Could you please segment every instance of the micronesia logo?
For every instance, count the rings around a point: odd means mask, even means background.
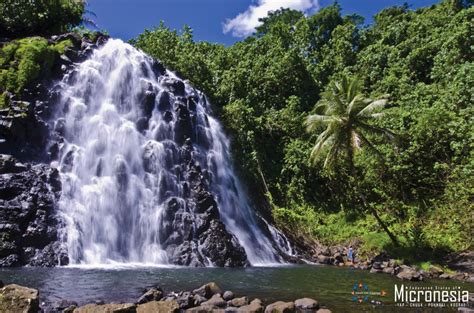
[[[397,306],[406,307],[431,307],[438,308],[453,307],[451,308],[467,307],[469,300],[469,291],[459,286],[412,286],[401,284],[402,285],[395,284],[394,300]]]
[[[375,291],[370,291],[368,285],[363,283],[364,282],[355,282],[352,288],[352,292],[351,293],[353,302],[362,303],[368,303],[372,304],[379,305],[383,304],[383,302],[374,298],[374,296],[383,297],[387,296],[387,292],[385,290]]]

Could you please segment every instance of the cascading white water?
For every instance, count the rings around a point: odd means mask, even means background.
[[[216,197],[221,218],[229,232],[236,236],[244,250],[251,265],[258,265],[282,262],[277,249],[280,241],[271,238],[281,236],[272,228],[264,233],[258,225],[255,214],[239,181],[233,171],[229,154],[229,143],[219,124],[210,114],[210,109],[204,95],[185,82],[183,91],[168,93],[170,82],[182,82],[171,72],[156,73],[153,60],[141,52],[119,40],[110,40],[102,47],[95,50],[90,58],[81,64],[60,83],[62,99],[56,114],[55,129],[64,139],[61,145],[59,165],[61,172],[63,190],[59,205],[60,211],[66,225],[64,233],[71,264],[103,264],[115,262],[130,263],[169,264],[169,252],[162,244],[168,238],[162,238],[164,228],[168,227],[166,206],[170,198],[174,198],[185,206],[188,185],[182,171],[182,146],[185,140],[179,130],[191,127],[194,149],[192,157],[210,177],[209,189]],[[187,98],[195,99],[192,117],[186,116],[188,111],[180,108],[180,101]],[[193,124],[176,125],[191,118]],[[171,102],[171,108],[159,108]]]

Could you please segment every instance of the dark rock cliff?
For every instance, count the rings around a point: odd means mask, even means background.
[[[63,127],[60,119],[55,122],[51,120],[61,92],[55,83],[67,73],[73,73],[77,64],[83,61],[99,46],[108,40],[105,36],[99,35],[93,40],[72,33],[53,37],[48,41],[52,43],[67,39],[74,44],[55,59],[51,75],[41,78],[30,85],[19,95],[9,94],[9,108],[0,110],[0,267],[29,265],[34,266],[52,266],[68,264],[68,252],[61,238],[64,223],[58,211],[58,203],[61,193],[61,182],[58,170],[49,165],[61,156],[61,147],[64,140]],[[191,157],[194,147],[191,133],[193,123],[191,114],[195,107],[193,100],[184,98],[184,85],[181,81],[170,78],[162,83],[169,89],[156,102],[159,110],[172,121],[174,117],[171,110],[176,110],[175,141],[179,146],[182,174],[189,178],[185,187],[187,199],[185,203],[173,197],[168,200],[166,218],[159,237],[167,239],[160,244],[166,249],[170,263],[189,266],[203,266],[211,264],[217,266],[248,266],[246,253],[234,235],[228,232],[220,218],[219,211],[214,195],[209,191],[208,174]],[[153,91],[144,91],[142,104],[143,118],[135,124],[139,131],[148,127],[148,120],[155,105],[156,95]],[[147,159],[146,148],[143,159],[145,171],[153,173],[153,159]],[[127,177],[118,170],[116,178],[126,184]],[[62,159],[63,170],[67,171],[67,161],[66,154]],[[164,73],[165,69],[157,61],[156,69]],[[180,102],[170,103],[170,94]],[[200,139],[200,145],[206,145],[202,135]]]
[[[57,211],[57,204],[61,191],[61,183],[58,170],[50,167],[50,163],[55,157],[55,145],[51,146],[50,130],[48,119],[59,95],[53,87],[55,81],[75,66],[75,62],[79,62],[87,58],[94,48],[104,43],[108,38],[100,34],[93,40],[78,35],[74,33],[51,37],[48,42],[52,44],[69,39],[74,45],[65,50],[65,54],[55,57],[51,72],[28,85],[20,94],[8,94],[9,106],[0,110],[0,267],[28,265],[35,266],[54,266],[68,263],[67,252],[59,241],[58,231],[62,228],[62,223]]]

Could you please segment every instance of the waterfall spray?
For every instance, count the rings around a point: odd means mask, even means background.
[[[77,66],[60,84],[62,96],[54,123],[55,132],[62,137],[59,161],[63,190],[59,205],[61,215],[65,222],[64,236],[71,264],[101,264],[117,262],[126,263],[203,265],[211,266],[216,264],[203,247],[207,239],[200,228],[221,229],[218,222],[209,223],[199,216],[218,216],[230,234],[225,236],[226,252],[243,247],[248,262],[253,266],[282,262],[281,253],[287,244],[276,230],[264,222],[260,222],[232,168],[229,143],[218,121],[212,116],[210,107],[205,95],[177,77],[145,54],[119,40],[109,40],[104,46],[94,51],[90,58]],[[206,187],[217,203],[218,213],[212,213],[213,201],[209,196],[193,199],[192,194],[206,194],[202,186]],[[204,183],[196,184],[196,175]],[[201,213],[198,207],[210,208]],[[261,227],[270,227],[264,231]]]

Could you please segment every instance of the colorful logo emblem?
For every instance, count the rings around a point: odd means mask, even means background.
[[[368,285],[363,283],[364,282],[355,282],[353,285],[351,293],[353,302],[362,303],[367,303],[379,305],[383,304],[383,302],[374,298],[375,296],[379,297],[383,297],[387,296],[387,292],[383,289],[379,291],[370,291],[369,287]]]

